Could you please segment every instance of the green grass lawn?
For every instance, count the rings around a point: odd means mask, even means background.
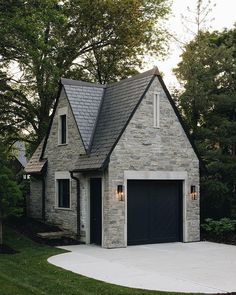
[[[122,287],[98,281],[82,276],[73,273],[59,268],[48,263],[46,258],[66,251],[59,249],[35,243],[24,236],[8,228],[5,234],[5,243],[21,253],[12,255],[0,254],[0,295],[29,295],[33,294],[64,295],[81,294],[85,295],[89,294],[94,295],[102,295],[121,294],[125,295],[132,294],[143,294],[147,295],[154,294],[168,294],[167,292],[147,291]]]

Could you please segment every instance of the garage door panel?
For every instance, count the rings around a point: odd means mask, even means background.
[[[128,182],[128,244],[154,243],[159,242],[168,242],[179,241],[181,238],[181,226],[182,222],[181,213],[182,204],[181,203],[182,195],[181,191],[182,185],[182,181],[168,181],[132,180]]]
[[[132,242],[132,244],[142,244],[147,242],[149,237],[149,223],[148,219],[149,211],[149,206],[148,202],[143,202],[143,198],[147,198],[147,193],[145,189],[139,182],[135,182],[129,189],[129,194],[132,196],[129,201],[128,212],[128,216],[132,217],[128,219],[128,226],[130,234],[130,239]]]
[[[150,224],[151,228],[150,233],[150,240],[153,242],[158,241],[162,242],[169,241],[174,241],[178,240],[179,234],[179,204],[179,196],[178,192],[179,190],[179,186],[177,182],[161,181],[163,182],[153,182],[150,190],[151,206],[152,211],[150,215]]]

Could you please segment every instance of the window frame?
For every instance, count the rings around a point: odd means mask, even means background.
[[[160,128],[160,93],[156,91],[155,93],[154,91],[153,102],[153,127],[156,128]]]
[[[71,201],[72,187],[72,183],[70,175],[71,174],[67,171],[61,171],[59,172],[55,172],[55,209],[62,210],[71,210]],[[59,181],[62,180],[68,180],[69,182],[69,207],[60,207],[59,204]]]
[[[59,108],[58,111],[58,145],[67,145],[68,143],[68,108],[66,107],[62,108]],[[62,132],[62,117],[64,117],[65,115],[65,142],[62,142],[62,137],[63,139]]]

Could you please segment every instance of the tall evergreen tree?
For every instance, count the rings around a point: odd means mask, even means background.
[[[192,133],[192,136],[196,143],[207,166],[208,174],[202,177],[202,217],[208,217],[235,216],[236,194],[235,190],[236,182],[236,78],[236,48],[235,44],[236,36],[236,28],[219,32],[200,32],[198,36],[186,46],[181,61],[175,71],[176,74],[183,86],[183,92],[179,97],[178,101],[179,107]]]

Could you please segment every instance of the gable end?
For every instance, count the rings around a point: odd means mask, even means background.
[[[159,75],[158,74],[158,79],[169,101],[180,123],[191,145],[200,163],[201,168],[205,169],[205,166],[197,149],[196,146],[191,137],[189,131],[180,114],[169,92],[161,76]]]

